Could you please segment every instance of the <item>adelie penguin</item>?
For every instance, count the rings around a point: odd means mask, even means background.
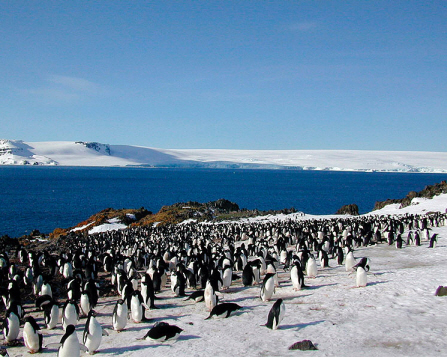
[[[79,342],[75,329],[74,325],[71,324],[66,327],[65,332],[59,344],[51,344],[46,347],[50,347],[54,346],[59,347],[58,352],[58,357],[79,357],[81,349],[84,351],[87,351],[87,347]]]
[[[102,329],[102,327],[99,323],[96,318],[97,314],[94,310],[91,310],[88,315],[83,334],[83,343],[87,348],[90,355],[96,353],[99,346],[101,342],[103,335],[109,335],[106,331]]]
[[[282,299],[278,299],[274,304],[270,310],[268,315],[268,319],[266,324],[264,325],[267,327],[271,329],[276,330],[280,323],[284,317],[285,313],[285,305]]]
[[[295,262],[290,272],[290,273],[293,289],[297,291],[302,289],[302,288],[306,287],[304,283],[304,274],[299,261]]]
[[[33,317],[29,316],[25,318],[25,321],[23,331],[23,337],[24,343],[28,350],[28,352],[32,354],[40,352],[42,349],[43,335],[39,332],[40,328]]]
[[[128,319],[128,309],[127,305],[125,301],[121,299],[119,299],[116,304],[112,315],[112,325],[114,330],[118,332],[122,331],[126,327]]]
[[[9,308],[6,313],[6,317],[3,323],[3,332],[4,338],[6,341],[6,343],[10,343],[16,340],[17,340],[19,334],[20,324],[18,315],[13,309]]]
[[[194,300],[196,302],[200,302],[204,301],[204,290],[197,290],[199,291],[195,291],[184,301],[190,300]]]
[[[269,273],[264,277],[264,279],[262,285],[260,294],[260,298],[264,301],[269,301],[272,297],[275,291],[275,274]]]
[[[232,312],[233,312],[243,308],[242,307],[235,303],[223,303],[215,306],[212,310],[209,317],[205,318],[207,320],[214,316],[219,317],[228,318]]]
[[[169,324],[165,322],[159,322],[153,326],[142,339],[148,340],[148,339],[156,341],[163,342],[168,340],[177,338],[183,330],[177,326]]]

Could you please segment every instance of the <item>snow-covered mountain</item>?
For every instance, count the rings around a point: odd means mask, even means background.
[[[71,142],[65,141],[43,142],[26,142],[19,140],[0,140],[0,165],[49,165],[72,166],[134,166],[200,168],[259,169],[335,170],[340,171],[370,171],[403,172],[447,173],[447,152],[384,151],[336,150],[231,150],[209,149],[164,149],[125,145],[112,145],[93,142]]]

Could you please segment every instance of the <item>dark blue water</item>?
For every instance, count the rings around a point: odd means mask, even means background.
[[[57,227],[67,228],[73,226],[99,211],[109,207],[117,209],[143,207],[156,213],[163,205],[189,201],[206,202],[224,198],[237,203],[241,208],[265,210],[291,208],[312,214],[332,214],[343,205],[354,203],[358,205],[361,213],[371,211],[376,201],[381,201],[390,198],[402,198],[411,190],[420,191],[426,186],[447,179],[447,175],[443,174],[371,173],[281,170],[246,170],[111,168],[35,167],[8,167],[0,167],[0,235],[20,236],[35,229],[48,233]]]

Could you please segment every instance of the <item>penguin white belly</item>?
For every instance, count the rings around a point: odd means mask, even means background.
[[[227,268],[223,273],[223,277],[222,279],[223,283],[223,287],[225,287],[227,288],[231,286],[232,278],[232,270],[231,268]]]
[[[356,264],[354,256],[352,252],[352,251],[347,254],[345,262],[345,267],[346,271],[348,271],[352,270],[352,267]]]
[[[23,329],[23,337],[25,346],[29,349],[30,353],[34,354],[34,353],[38,352],[40,348],[40,344],[39,335],[28,322],[26,322]]]
[[[142,284],[141,287],[141,293],[143,300],[144,304],[146,304],[149,308],[148,301],[149,297],[148,296],[148,289],[147,284]]]
[[[260,271],[256,266],[254,267],[253,268],[254,284],[259,284],[260,282]]]
[[[119,331],[123,330],[127,324],[127,319],[128,311],[126,303],[122,305],[118,306],[116,314],[114,314],[112,318],[113,328],[114,330]]]
[[[63,323],[64,329],[64,331],[66,327],[71,324],[76,325],[78,322],[78,315],[74,306],[75,305],[69,304],[64,311],[63,319]]]
[[[58,305],[54,304],[53,304],[52,308],[51,308],[49,320],[47,324],[47,329],[54,329],[56,326],[59,320],[59,309]]]
[[[83,294],[82,293],[80,303],[80,307],[84,315],[88,315],[89,311],[90,313],[91,305],[88,296],[89,295]]]
[[[92,354],[97,350],[101,342],[102,338],[102,328],[98,321],[93,317],[91,317],[90,320],[89,328],[89,332],[86,337],[86,339],[84,343],[87,348],[89,353]]]
[[[217,302],[216,303],[217,298],[211,285],[208,281],[204,292],[204,297],[205,305],[208,311],[210,311],[216,306]]]
[[[273,278],[272,278],[268,280],[267,280],[264,287],[262,289],[261,294],[261,298],[263,301],[267,301],[270,300],[273,295],[274,292],[275,282]]]
[[[137,296],[132,296],[131,301],[131,314],[132,318],[135,323],[139,323],[142,321],[143,315],[143,308]]]
[[[356,283],[357,287],[365,287],[367,284],[367,273],[362,267],[358,267],[357,269],[356,278]]]
[[[294,290],[298,290],[301,288],[299,282],[298,273],[298,269],[295,267],[297,266],[293,266],[290,272],[291,279],[292,283],[292,286]]]
[[[317,275],[317,267],[315,259],[311,258],[309,258],[306,265],[306,272],[308,277],[310,277],[315,278]]]
[[[80,345],[75,331],[73,334],[69,335],[63,344],[59,349],[58,354],[59,357],[80,357]]]
[[[6,336],[6,329],[4,329],[4,333],[5,339],[8,343],[9,342],[16,340],[19,334],[20,324],[19,319],[16,314],[11,313],[7,318],[7,323],[9,330],[8,329],[8,334]]]

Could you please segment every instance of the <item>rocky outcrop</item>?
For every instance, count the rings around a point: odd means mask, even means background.
[[[430,199],[437,195],[444,193],[447,193],[447,181],[442,181],[441,183],[437,183],[433,185],[427,185],[421,192],[410,191],[405,198],[399,199],[388,199],[384,201],[377,201],[372,211],[381,209],[386,206],[392,204],[401,204],[402,208],[409,206],[414,198],[418,197],[419,198],[425,198]]]
[[[336,215],[359,215],[359,210],[357,205],[355,204],[348,204],[350,205],[345,205],[340,208],[336,213]]]

